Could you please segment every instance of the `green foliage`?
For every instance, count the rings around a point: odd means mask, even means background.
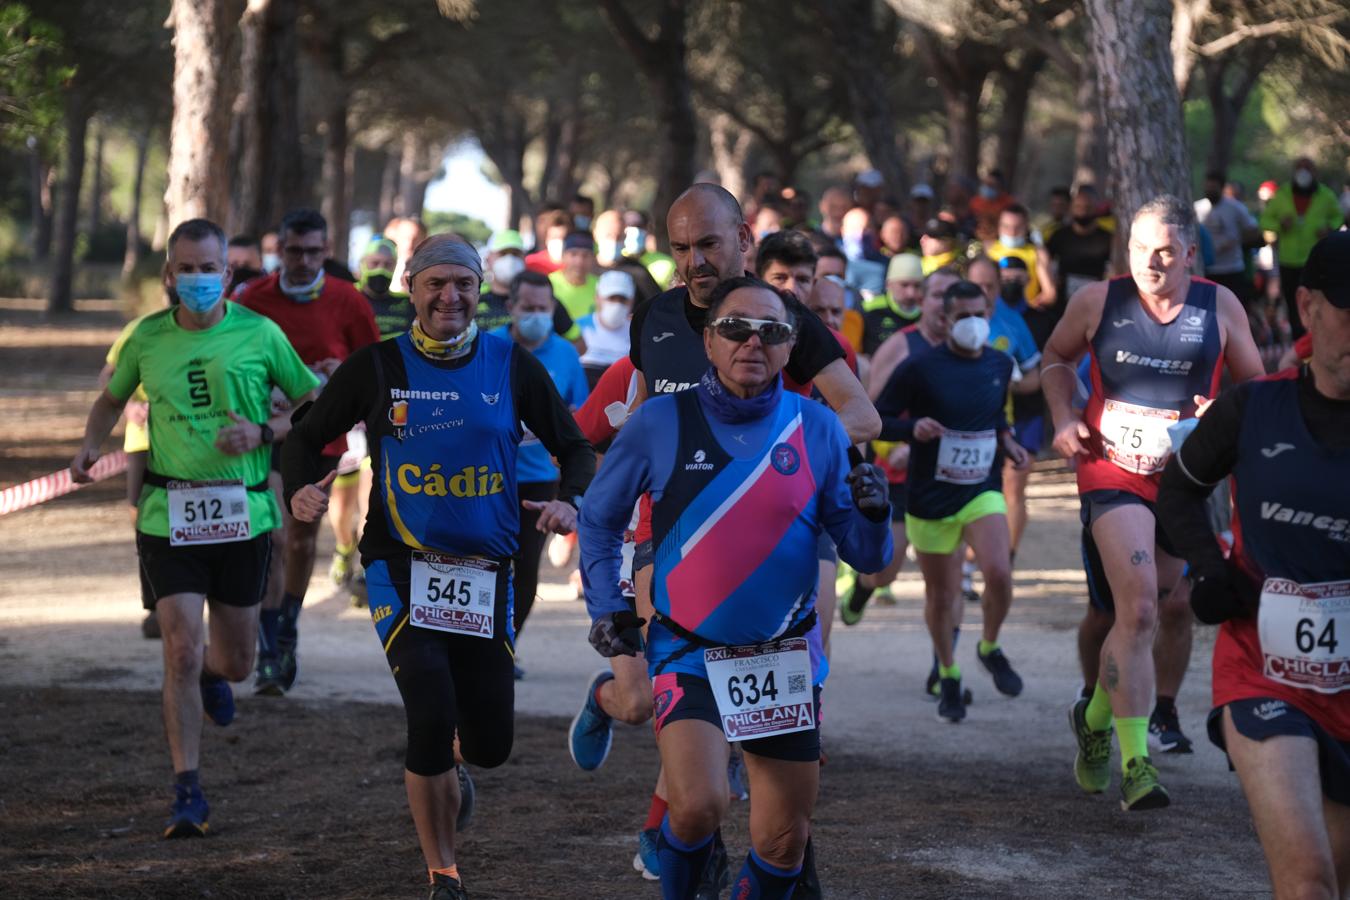
[[[460,213],[428,210],[424,211],[423,220],[430,234],[453,232],[462,236],[474,244],[485,244],[489,238],[492,230],[482,220]]]
[[[14,146],[23,146],[28,139],[50,134],[61,119],[61,86],[74,75],[75,67],[57,61],[61,38],[59,29],[45,22],[33,20],[30,11],[21,4],[0,5],[0,142]]]

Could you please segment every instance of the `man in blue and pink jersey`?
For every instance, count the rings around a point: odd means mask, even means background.
[[[645,651],[653,683],[656,732],[671,803],[657,841],[664,898],[692,898],[713,850],[713,835],[728,807],[728,741],[741,742],[752,787],[751,848],[731,895],[771,899],[790,896],[800,871],[819,779],[818,685],[824,666],[817,647],[805,639],[815,624],[816,548],[820,534],[827,531],[844,559],[863,571],[883,568],[892,552],[884,476],[866,463],[849,471],[847,434],[831,410],[784,390],[780,374],[792,349],[796,322],[783,295],[758,279],[737,277],[720,284],[710,297],[703,344],[713,366],[692,390],[650,400],[637,410],[618,435],[586,499],[579,528],[586,599],[593,621],[591,642],[603,656],[630,655],[642,647],[641,620],[624,601],[618,589],[621,542],[636,498],[645,491],[652,497],[653,615]],[[754,804],[782,812],[757,818]]]
[[[1191,206],[1166,194],[1143,205],[1133,217],[1128,246],[1131,275],[1083,286],[1071,299],[1043,352],[1042,387],[1055,430],[1054,447],[1063,457],[1076,460],[1082,520],[1097,546],[1118,614],[1102,649],[1099,681],[1090,700],[1080,700],[1071,709],[1071,723],[1079,745],[1074,774],[1082,790],[1097,794],[1110,786],[1110,738],[1113,717],[1121,748],[1123,809],[1157,809],[1171,802],[1148,755],[1148,717],[1156,688],[1152,650],[1160,599],[1176,586],[1184,568],[1158,524],[1154,506],[1160,474],[1170,454],[1169,425],[1198,415],[1217,392],[1224,363],[1235,381],[1245,381],[1264,372],[1241,304],[1229,290],[1188,274],[1197,248]],[[1091,397],[1082,412],[1073,409],[1074,366],[1085,353],[1090,356]]]
[[[1265,855],[1275,896],[1347,896],[1350,892],[1350,234],[1339,232],[1323,238],[1312,250],[1295,298],[1312,343],[1309,364],[1227,390],[1213,405],[1163,472],[1157,502],[1170,536],[1189,563],[1194,613],[1205,623],[1221,623],[1213,658],[1213,708],[1208,723],[1211,740],[1227,753],[1243,787]],[[1234,545],[1229,560],[1207,525],[1206,496],[1227,477],[1232,476]]]

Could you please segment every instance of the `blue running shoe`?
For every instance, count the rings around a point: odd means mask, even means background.
[[[633,869],[640,873],[644,880],[653,881],[660,881],[660,867],[656,844],[657,842],[658,829],[646,829],[639,832],[638,837],[638,851],[633,860]]]
[[[278,657],[274,655],[266,656],[259,654],[254,689],[255,695],[283,697],[285,692],[283,677]]]
[[[614,678],[612,672],[605,670],[596,674],[588,685],[583,705],[572,722],[569,732],[569,751],[574,762],[584,771],[592,771],[599,768],[606,760],[612,744],[612,719],[599,705],[595,699],[596,690],[601,684]]]
[[[729,758],[727,771],[731,798],[743,801],[750,799],[746,781],[743,757],[733,749]]]
[[[456,832],[466,831],[471,823],[476,802],[476,788],[464,764],[457,764],[457,778],[460,791],[460,805],[456,823]]]
[[[229,725],[234,719],[236,711],[234,697],[230,685],[225,679],[218,676],[203,675],[200,680],[200,688],[204,713],[215,725],[223,727]]]
[[[164,833],[166,839],[206,836],[209,830],[208,819],[209,807],[199,786],[175,784],[175,798]]]

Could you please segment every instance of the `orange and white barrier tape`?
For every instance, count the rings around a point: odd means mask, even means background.
[[[68,468],[0,491],[0,516],[32,507],[87,486],[74,482],[71,472]],[[89,470],[94,481],[99,481],[120,473],[126,469],[128,461],[125,452],[119,450],[100,457]]]

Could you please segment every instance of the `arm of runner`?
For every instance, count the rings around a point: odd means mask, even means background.
[[[845,436],[838,429],[831,429],[830,470],[820,492],[820,517],[826,531],[837,546],[840,558],[859,572],[879,572],[891,563],[894,551],[890,522],[890,507],[885,476],[877,467],[865,463],[850,469]]]
[[[881,344],[872,357],[868,381],[868,396],[875,401],[880,396],[892,374],[908,355],[908,342],[903,332],[897,332]]]
[[[302,487],[318,482],[321,470],[319,461],[323,448],[338,437],[344,435],[382,399],[377,394],[380,379],[376,371],[375,354],[380,351],[377,343],[358,351],[346,360],[334,373],[325,390],[312,402],[300,406],[292,417],[292,426],[282,447],[283,497],[289,509],[293,495]]]
[[[1264,365],[1254,340],[1246,312],[1238,298],[1226,287],[1218,286],[1216,293],[1216,306],[1222,329],[1224,342],[1223,351],[1227,368],[1234,382],[1239,383],[1265,375]]]
[[[841,358],[833,361],[815,375],[814,383],[838,417],[851,443],[863,443],[879,436],[881,428],[880,417],[858,379],[849,368],[846,361]]]
[[[73,480],[78,483],[88,483],[92,481],[88,471],[101,455],[101,447],[120,417],[125,401],[117,398],[106,388],[95,401],[87,419],[83,441],[70,465]]]
[[[1035,261],[1039,290],[1034,306],[1041,309],[1046,308],[1054,304],[1057,297],[1056,285],[1051,268],[1049,253],[1044,246],[1036,247],[1036,257]]]
[[[557,501],[522,501],[523,506],[540,511],[539,530],[566,534],[575,528],[577,510],[572,500],[585,493],[595,473],[595,455],[592,447],[582,434],[569,408],[558,392],[547,370],[532,354],[516,349],[512,354],[512,389],[517,411],[523,423],[558,461],[561,472]]]
[[[616,437],[597,476],[591,484],[579,516],[578,530],[584,598],[592,621],[627,610],[628,606],[619,588],[623,535],[633,514],[633,507],[639,496],[650,488],[654,457],[659,451],[659,429],[649,429],[650,406],[637,411]],[[670,445],[673,432],[673,420],[663,439]],[[674,449],[671,445],[667,454],[673,457]]]
[[[1084,443],[1090,436],[1090,431],[1072,404],[1077,378],[1075,367],[1078,361],[1089,349],[1091,323],[1099,319],[1103,309],[1107,287],[1106,282],[1096,282],[1080,289],[1069,301],[1064,314],[1045,346],[1040,370],[1042,390],[1055,433],[1053,443],[1056,451],[1066,458],[1088,453]]]

